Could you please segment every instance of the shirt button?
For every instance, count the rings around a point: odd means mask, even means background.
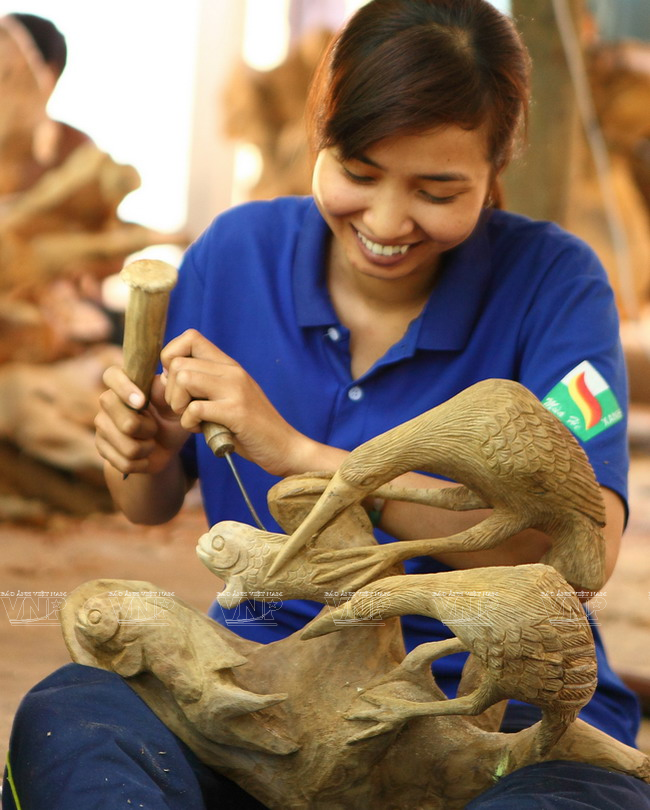
[[[338,329],[334,327],[330,327],[327,331],[327,335],[331,340],[335,342],[339,341],[341,335]]]
[[[354,386],[348,390],[348,398],[353,401],[358,401],[362,399],[364,394],[363,389],[358,386]]]

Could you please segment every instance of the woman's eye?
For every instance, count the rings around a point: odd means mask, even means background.
[[[433,195],[421,189],[420,193],[423,198],[427,201],[432,203],[441,204],[447,204],[453,202],[458,196],[458,194],[454,194],[446,196],[439,196]]]
[[[372,182],[373,178],[368,176],[360,175],[356,174],[346,167],[342,166],[343,171],[346,177],[352,181],[356,183],[367,183]]]

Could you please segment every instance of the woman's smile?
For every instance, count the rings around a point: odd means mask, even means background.
[[[388,265],[400,262],[407,253],[417,243],[397,244],[384,244],[375,241],[363,234],[362,232],[351,226],[355,233],[362,247],[372,260],[384,265]]]

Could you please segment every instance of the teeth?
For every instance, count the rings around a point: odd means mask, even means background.
[[[411,245],[396,246],[380,245],[382,244],[375,243],[366,238],[364,235],[357,231],[358,238],[366,248],[376,255],[381,256],[393,256],[399,254],[405,254],[409,249]]]

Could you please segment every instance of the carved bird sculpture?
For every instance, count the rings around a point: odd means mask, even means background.
[[[604,582],[604,504],[592,469],[585,454],[572,434],[520,383],[492,378],[475,384],[444,403],[368,441],[353,450],[334,475],[314,508],[285,544],[269,571],[271,576],[347,508],[373,493],[455,510],[493,508],[489,517],[468,529],[448,537],[411,541],[317,553],[313,562],[340,562],[339,576],[361,571],[357,580],[348,584],[353,589],[363,586],[391,564],[420,555],[489,549],[525,529],[538,529],[550,538],[552,546],[541,561],[552,565],[576,588],[597,590]],[[462,484],[439,489],[407,489],[381,485],[412,469],[437,474]]]
[[[373,707],[349,711],[347,718],[374,720],[376,724],[349,741],[353,742],[391,730],[410,718],[425,715],[476,715],[503,699],[514,698],[542,708],[542,720],[531,747],[536,757],[543,757],[562,735],[594,692],[597,672],[593,639],[587,618],[570,586],[552,567],[538,564],[453,571],[446,573],[387,577],[377,581],[338,608],[322,612],[303,632],[302,639],[313,638],[352,624],[410,614],[419,614],[439,619],[449,627],[457,638],[418,646],[392,671],[369,684],[360,697]],[[421,682],[421,676],[435,658],[464,650],[472,652],[479,664],[478,685],[471,693],[458,698],[417,702],[397,697],[404,681]]]

